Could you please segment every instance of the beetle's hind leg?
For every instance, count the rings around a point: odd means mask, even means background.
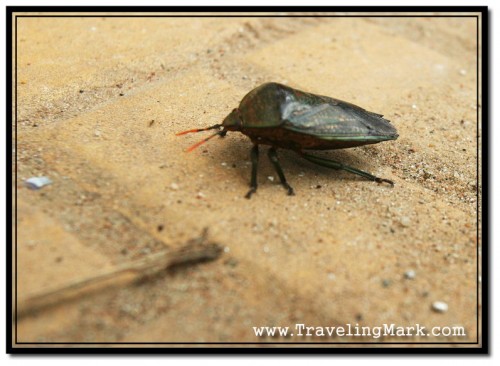
[[[336,161],[323,158],[303,153],[300,154],[307,160],[318,165],[338,170],[344,170],[361,176],[373,181],[380,183],[385,182],[394,187],[394,182],[390,180],[377,177],[373,175],[355,168],[348,166]]]
[[[274,147],[270,147],[268,151],[268,156],[276,171],[284,188],[288,190],[288,195],[295,195],[293,188],[287,183],[285,176],[281,167],[279,161],[276,149]]]
[[[254,144],[254,146],[252,147],[250,155],[251,159],[252,167],[250,189],[245,196],[245,198],[250,199],[253,193],[255,193],[257,189],[257,171],[259,155],[259,151],[258,144]]]

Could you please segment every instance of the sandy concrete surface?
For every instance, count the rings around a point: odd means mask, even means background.
[[[348,342],[471,342],[470,348],[481,342],[478,318],[481,306],[478,302],[477,181],[476,18],[74,18],[17,18],[17,182],[17,294],[19,301],[56,290],[68,284],[166,250],[176,250],[208,228],[209,239],[225,249],[216,261],[190,265],[135,283],[86,294],[25,316],[16,323],[14,342],[332,342],[342,345]],[[297,196],[288,197],[262,148],[257,192],[250,201],[244,198],[250,181],[250,141],[239,133],[230,133],[223,139],[214,139],[189,154],[183,150],[206,135],[175,136],[176,132],[220,123],[248,91],[266,81],[282,82],[302,90],[345,100],[386,116],[400,132],[399,140],[364,147],[317,153],[394,181],[394,188],[365,180],[357,176],[312,165],[288,151],[279,151],[283,169]],[[381,325],[463,327],[466,335],[403,337],[255,336],[253,327],[270,326],[294,327],[298,323],[316,327]],[[48,176],[54,183],[37,191],[27,189],[22,181],[33,176]],[[432,308],[437,300],[449,305],[444,313]]]

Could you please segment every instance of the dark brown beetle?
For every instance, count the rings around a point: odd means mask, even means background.
[[[276,170],[282,184],[287,190],[289,195],[294,195],[293,189],[287,182],[279,162],[276,149],[280,148],[293,150],[308,161],[329,168],[348,171],[376,182],[385,182],[394,185],[391,180],[379,178],[368,173],[345,165],[339,162],[307,154],[303,150],[324,150],[348,148],[397,139],[398,135],[396,129],[382,115],[367,111],[360,107],[340,100],[304,92],[276,83],[266,83],[249,92],[241,101],[239,107],[233,110],[222,123],[207,128],[190,130],[178,133],[177,135],[214,129],[219,131],[189,148],[188,152],[217,135],[224,137],[228,131],[238,131],[248,136],[254,145],[251,151],[252,170],[250,188],[245,198],[250,198],[257,188],[258,144],[271,145],[268,156]]]

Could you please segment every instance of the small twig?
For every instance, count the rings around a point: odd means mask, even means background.
[[[157,253],[119,267],[111,271],[93,276],[89,278],[72,283],[55,290],[28,297],[19,301],[17,312],[18,319],[48,307],[55,305],[112,287],[125,286],[151,276],[157,274],[166,269],[173,269],[179,266],[190,265],[202,262],[214,260],[220,256],[222,252],[222,247],[214,243],[206,243],[207,230],[204,230],[201,236],[191,240],[183,247],[177,250]]]

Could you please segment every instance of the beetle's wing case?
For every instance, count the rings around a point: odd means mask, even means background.
[[[367,111],[355,105],[331,98],[292,90],[291,94],[287,93],[286,101],[282,106],[281,111],[282,127],[289,130],[317,137],[326,140],[334,140],[381,141],[394,139],[398,137],[396,129],[381,115]]]
[[[277,127],[327,140],[340,140],[376,142],[398,138],[396,129],[382,115],[367,111],[360,107],[340,100],[304,92],[278,83],[265,83],[250,91],[242,100],[238,109],[244,128],[270,128]]]

